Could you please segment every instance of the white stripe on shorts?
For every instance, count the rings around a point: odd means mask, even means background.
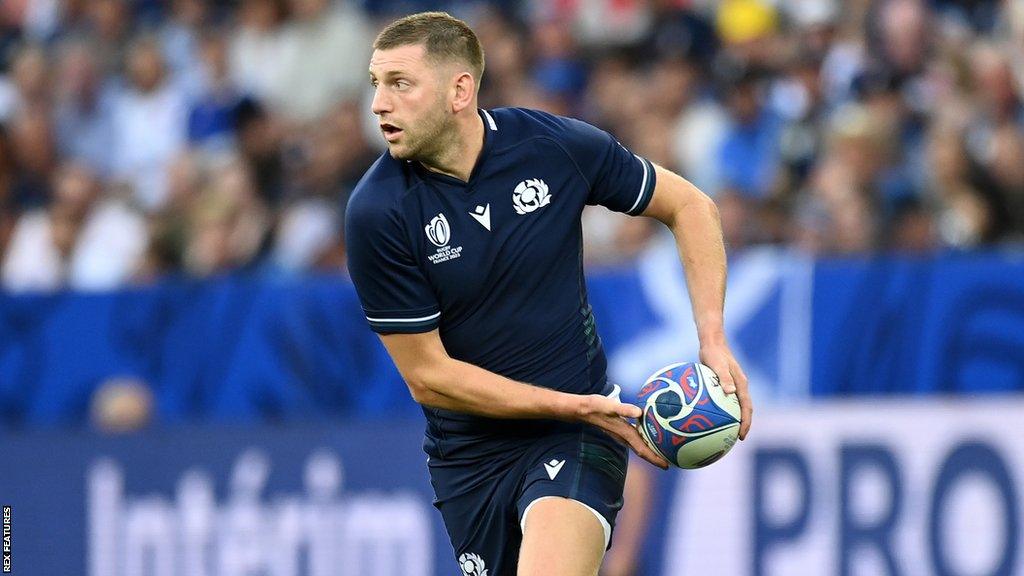
[[[565,498],[580,504],[595,515],[601,524],[604,534],[604,546],[606,550],[610,541],[611,531],[611,527],[607,520],[598,512],[586,504],[575,499]],[[540,497],[532,501],[525,509],[521,522],[521,532],[525,532],[525,525],[527,516],[534,504],[542,500],[550,498],[563,498],[565,497],[549,495]]]

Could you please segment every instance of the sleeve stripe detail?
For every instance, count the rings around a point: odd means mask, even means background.
[[[405,323],[422,322],[437,319],[440,317],[440,312],[428,316],[415,318],[378,318],[366,317],[368,321],[376,323]]]
[[[643,176],[639,193],[637,199],[627,212],[631,215],[641,202],[644,197],[647,190],[647,185],[649,174],[648,165],[646,161],[634,153],[634,155],[643,166]]]
[[[486,118],[491,131],[496,131],[498,130],[495,122],[492,116],[485,110],[481,109],[482,112]]]

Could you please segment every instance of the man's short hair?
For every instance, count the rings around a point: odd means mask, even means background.
[[[374,50],[385,50],[407,45],[424,45],[427,57],[437,61],[459,60],[469,65],[478,84],[484,70],[484,54],[477,36],[466,23],[444,12],[422,12],[404,17],[391,23],[378,35],[373,45]]]

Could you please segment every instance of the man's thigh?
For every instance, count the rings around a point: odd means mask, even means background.
[[[523,520],[523,536],[518,563],[518,576],[596,576],[603,560],[605,549],[605,530],[592,510],[577,501],[561,497],[545,497],[533,502]]]
[[[430,473],[436,496],[435,505],[441,513],[460,567],[466,576],[488,575],[493,576],[515,576],[522,538],[523,517],[530,504],[546,496],[570,498],[589,506],[590,520],[599,526],[601,545],[610,534],[616,514],[621,507],[626,464],[626,449],[600,431],[579,432],[562,432],[531,440],[530,445],[507,457],[455,462],[431,459]]]
[[[517,505],[523,536],[519,575],[548,574],[593,574],[609,544],[617,513],[621,509],[628,450],[600,431],[589,429],[584,432],[552,439],[540,450],[534,452],[526,466],[526,473]]]

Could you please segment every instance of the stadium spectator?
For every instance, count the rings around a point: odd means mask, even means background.
[[[122,73],[125,68],[125,62],[134,27],[130,7],[128,0],[86,0],[84,4],[85,15],[81,22],[73,24],[65,20],[66,27],[65,34],[71,36],[86,35],[95,42],[97,55],[104,74],[113,76]],[[65,17],[72,13],[64,12]]]
[[[779,13],[771,3],[760,0],[724,0],[718,4],[715,22],[726,55],[755,69],[770,69],[774,67],[775,59],[784,54],[781,44],[782,38],[779,34]]]
[[[279,83],[272,91],[271,100],[288,119],[300,122],[314,121],[329,111],[336,102],[356,99],[366,85],[366,65],[369,55],[367,48],[373,35],[373,30],[361,13],[347,2],[341,4],[327,0],[289,0],[293,18],[283,27],[280,47],[281,55]]]
[[[202,37],[201,31],[210,26],[210,8],[206,0],[171,0],[168,20],[160,30],[159,39],[167,67],[190,96],[202,91],[204,84],[204,72],[208,72],[209,63],[207,58],[200,58]]]
[[[717,99],[710,97],[706,79],[702,73],[691,64],[684,64],[692,69],[690,73],[696,85],[689,89],[689,96],[674,120],[673,138],[674,158],[683,175],[713,196],[717,196],[722,187],[722,176],[718,160],[718,155],[729,124],[728,117],[724,108]]]
[[[577,111],[577,101],[586,84],[586,70],[576,54],[575,40],[569,28],[562,22],[555,20],[539,22],[532,28],[531,41],[535,51],[532,79],[539,89],[540,106],[556,114],[574,115]]]
[[[12,291],[39,290],[53,290],[67,286],[83,290],[108,290],[126,283],[136,268],[146,243],[146,227],[141,217],[116,198],[102,195],[101,183],[86,166],[69,164],[58,169],[54,178],[54,197],[47,207],[27,211],[18,219],[2,263],[2,281],[5,288]]]
[[[283,127],[261,104],[250,98],[245,98],[235,107],[234,126],[238,151],[252,170],[257,188],[261,198],[272,206],[276,206],[285,194],[287,186],[283,153]]]
[[[282,72],[283,59],[281,44],[282,27],[285,17],[285,9],[284,0],[241,0],[236,15],[237,22],[230,49],[231,68],[237,85],[245,92],[261,100],[272,101],[274,95],[273,91],[279,84],[277,78]]]
[[[763,243],[781,243],[819,253],[870,253],[892,249],[926,251],[1019,241],[1024,235],[1024,12],[1017,3],[902,0],[730,0],[718,3],[659,0],[655,2],[482,3],[452,6],[471,21],[490,51],[480,98],[482,107],[531,106],[574,115],[618,134],[627,145],[681,173],[717,198],[732,250]],[[293,273],[337,261],[344,235],[335,218],[356,178],[380,151],[365,89],[366,46],[377,24],[410,3],[325,0],[176,0],[168,2],[22,0],[0,4],[0,125],[0,251],[23,214],[49,212],[56,167],[69,163],[89,169],[103,198],[122,194],[146,214],[148,246],[140,268],[120,282],[151,281],[166,275],[243,269]],[[224,163],[238,163],[254,199],[262,248],[197,266],[186,254],[214,252],[213,232],[240,208],[211,210],[210,193]],[[608,264],[627,261],[650,242],[649,231],[613,215],[587,210],[587,258]]]
[[[235,84],[230,74],[227,40],[219,30],[211,30],[203,35],[199,41],[198,51],[201,56],[201,65],[195,75],[188,115],[188,141],[195,146],[201,146],[212,151],[233,149],[234,145],[234,133],[236,113],[246,95]]]
[[[487,53],[487,76],[482,82],[480,97],[482,107],[490,108],[504,105],[512,99],[518,101],[532,98],[529,74],[530,70],[527,51],[522,48],[527,42],[524,32],[496,9],[481,11],[480,17],[479,36],[490,48]],[[377,124],[372,122],[373,135],[376,136]]]
[[[574,30],[581,44],[588,49],[605,49],[609,47],[625,47],[641,43],[651,29],[654,15],[649,3],[636,0],[601,0],[588,2],[532,2],[531,22],[557,21]]]
[[[237,159],[228,159],[224,164],[213,169],[207,187],[199,194],[188,216],[189,235],[185,249],[184,262],[189,272],[197,276],[209,276],[237,270],[256,263],[267,247],[267,236],[270,225],[270,215],[258,195],[250,173],[245,164]]]
[[[718,151],[718,169],[722,176],[722,190],[727,193],[734,193],[751,200],[764,200],[772,194],[780,170],[779,145],[782,123],[777,114],[766,106],[766,85],[759,72],[747,69],[734,71],[735,76],[729,79],[727,106],[730,122]]]
[[[280,220],[277,230],[277,238],[272,257],[274,265],[281,271],[296,273],[324,267],[319,264],[325,261],[338,263],[334,258],[341,256],[343,266],[344,260],[343,246],[337,251],[337,241],[340,224],[340,216],[335,210],[333,205],[322,199],[313,198],[305,200],[287,208]]]
[[[114,143],[113,120],[114,92],[100,70],[94,46],[86,40],[68,42],[61,47],[58,64],[54,114],[55,131],[59,150],[65,159],[86,164],[99,175],[105,177],[110,177],[113,161],[111,151]]]
[[[58,162],[58,158],[49,111],[42,105],[33,105],[25,107],[12,121],[10,134],[11,148],[15,163],[15,171],[12,183],[12,193],[15,207],[20,210],[44,206],[49,200],[52,171]]]
[[[933,23],[931,16],[922,0],[883,0],[873,4],[867,16],[868,49],[882,67],[886,68],[902,79],[907,80],[925,71],[932,38],[930,33]]]
[[[993,241],[1021,240],[1024,233],[1024,164],[1021,160],[1024,156],[1024,136],[1019,129],[1011,126],[1004,126],[993,138],[990,168],[999,190],[999,196],[995,203],[995,209],[1000,211],[1000,223],[993,237]]]
[[[16,117],[30,105],[44,105],[48,104],[50,96],[48,89],[50,78],[50,65],[47,53],[41,45],[24,45],[17,52],[12,61],[10,90],[0,110],[0,120],[10,120]]]
[[[135,201],[146,211],[155,211],[165,203],[167,191],[166,172],[170,162],[186,145],[187,107],[184,94],[168,77],[160,47],[153,38],[145,37],[134,42],[127,55],[130,86],[120,94],[114,107],[113,116],[114,129],[113,168],[118,179],[131,187]]]

